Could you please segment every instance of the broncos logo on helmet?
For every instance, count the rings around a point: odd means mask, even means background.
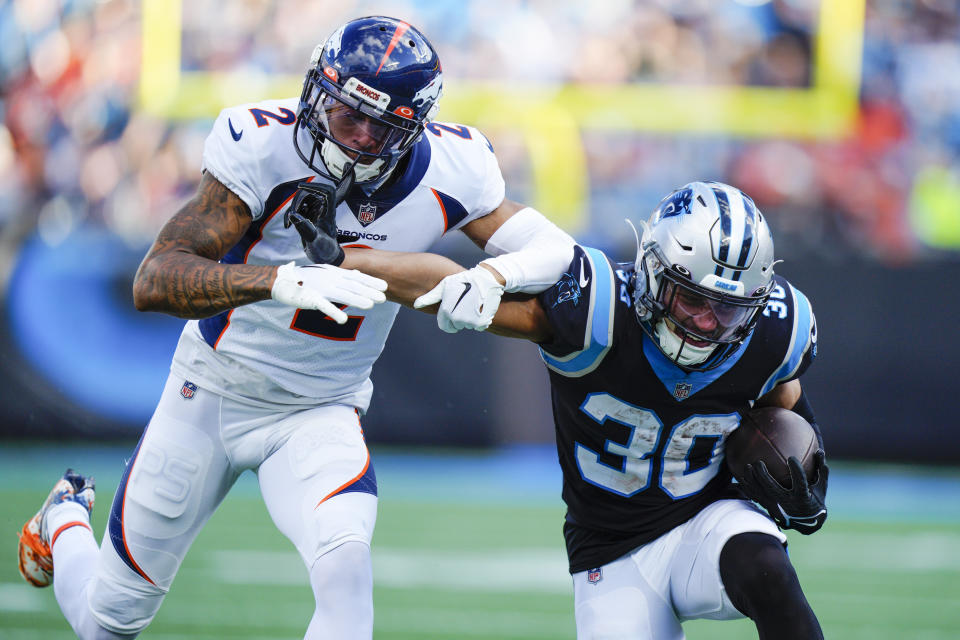
[[[352,171],[357,183],[370,185],[382,182],[421,136],[424,126],[434,117],[442,91],[442,71],[438,55],[430,43],[416,28],[401,20],[380,16],[371,16],[350,21],[341,27],[313,52],[300,99],[294,134],[296,150],[305,163],[318,174],[338,183]]]

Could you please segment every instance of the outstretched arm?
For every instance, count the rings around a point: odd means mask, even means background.
[[[346,248],[343,268],[356,269],[371,276],[383,279],[389,284],[386,293],[388,299],[412,308],[416,299],[428,292],[446,276],[464,271],[463,267],[446,257],[429,253],[401,253],[370,249]],[[503,336],[527,339],[536,342],[545,342],[551,338],[552,330],[537,298],[527,295],[507,295],[503,299],[488,331]],[[436,314],[439,304],[435,303],[420,309],[428,313]]]
[[[490,325],[504,293],[539,293],[554,285],[572,259],[574,240],[536,210],[505,199],[498,207],[488,214],[466,224],[461,230],[481,248],[492,256],[473,268],[451,275],[438,285],[432,294],[439,296],[438,325],[442,330],[452,333],[463,329],[484,330]]]

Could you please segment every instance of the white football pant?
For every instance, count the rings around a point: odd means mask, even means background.
[[[156,613],[194,539],[242,472],[250,468],[257,472],[264,501],[278,529],[292,541],[308,569],[318,606],[305,637],[370,638],[372,634],[372,574],[368,552],[377,510],[376,484],[357,413],[351,406],[331,405],[312,408],[253,406],[217,395],[200,387],[193,394],[183,379],[170,377],[155,412],[120,482],[90,584],[56,589],[59,599],[87,597],[90,613],[99,625],[118,634],[136,634],[148,625]],[[73,602],[60,602],[65,612],[78,609]],[[75,629],[86,627],[71,620]]]
[[[727,597],[719,572],[719,558],[724,545],[733,536],[747,532],[762,532],[786,543],[786,537],[769,518],[750,502],[743,500],[721,500],[710,505],[690,520],[628,554],[596,570],[573,573],[577,640],[683,640],[682,621],[699,618],[722,620],[744,618]]]

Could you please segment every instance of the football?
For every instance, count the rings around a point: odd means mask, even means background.
[[[779,407],[762,407],[750,411],[744,415],[738,428],[731,433],[726,442],[725,452],[727,464],[734,477],[740,480],[743,476],[746,465],[763,461],[771,475],[784,487],[789,488],[792,484],[787,459],[792,456],[797,457],[801,464],[809,481],[813,479],[814,467],[814,455],[819,447],[814,429],[803,417],[792,411]]]

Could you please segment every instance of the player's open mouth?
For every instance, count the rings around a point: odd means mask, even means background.
[[[692,346],[699,347],[705,347],[709,346],[714,343],[704,340],[699,340],[693,337],[688,334],[686,339],[686,343]]]

